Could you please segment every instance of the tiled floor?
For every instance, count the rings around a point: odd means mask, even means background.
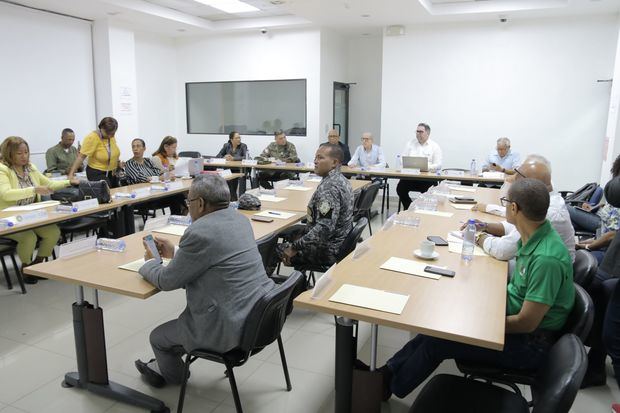
[[[0,413],[33,412],[110,413],[145,412],[77,389],[65,389],[60,386],[64,373],[76,369],[70,304],[73,300],[74,287],[53,281],[45,281],[29,287],[26,296],[8,290],[0,279]],[[277,346],[273,345],[256,355],[244,366],[235,370],[245,412],[333,412],[334,354],[334,338],[333,317],[295,309],[284,326],[283,337],[293,388],[292,392],[286,392]],[[176,386],[163,389],[152,389],[141,381],[132,361],[138,358],[146,359],[152,356],[148,341],[149,332],[158,324],[176,317],[185,305],[183,291],[158,294],[145,301],[106,293],[100,294],[100,303],[104,310],[110,379],[162,399],[174,412],[179,390]],[[234,403],[221,365],[200,361],[193,365],[185,406],[185,412],[234,412]],[[609,412],[611,402],[620,401],[620,390],[610,375],[607,386],[580,391],[571,412]],[[380,327],[378,361],[381,365],[410,338],[409,332]],[[416,391],[403,400],[394,398],[382,406],[382,412],[406,412],[415,397]],[[364,324],[360,334],[360,358],[369,361],[369,328]],[[437,371],[457,373],[453,362],[444,362]],[[379,229],[382,219],[376,216],[373,220],[373,229]]]

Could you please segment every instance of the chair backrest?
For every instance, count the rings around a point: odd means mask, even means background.
[[[190,158],[202,158],[202,156],[200,152],[196,151],[181,151],[183,152],[179,152],[178,155],[179,157]]]
[[[595,193],[599,185],[594,182],[592,183],[588,183],[584,185],[580,188],[573,192],[569,194],[565,197],[565,202],[578,203],[588,202]]]
[[[580,338],[583,341],[585,341],[591,329],[594,317],[594,307],[593,302],[590,296],[582,287],[575,283],[575,299],[573,308],[568,317],[562,331],[563,334],[573,334]]]
[[[268,264],[270,264],[275,251],[276,246],[278,238],[278,233],[272,233],[256,241],[259,253],[260,253],[263,262],[263,266],[266,268]]]
[[[587,368],[587,357],[585,349],[580,339],[572,334],[564,334],[554,345],[550,350],[544,365],[541,369],[541,374],[537,377],[534,385],[538,392],[532,413],[568,413],[576,396]]]
[[[367,211],[371,208],[373,203],[375,200],[381,186],[381,183],[377,182],[373,182],[373,183],[369,185],[362,189],[361,194],[357,203],[355,207],[355,214]]]
[[[280,333],[286,319],[288,304],[293,290],[303,275],[299,272],[295,271],[281,284],[277,284],[274,288],[257,301],[245,322],[242,334],[239,348],[245,352],[249,352],[256,348],[261,348],[268,345],[277,339]]]
[[[575,253],[575,260],[573,264],[573,278],[574,282],[584,288],[588,287],[597,271],[598,267],[598,263],[595,257],[591,253],[586,250],[577,250]]]
[[[347,236],[341,245],[340,250],[336,258],[338,263],[340,261],[354,250],[361,235],[368,222],[367,218],[363,217],[356,222]]]

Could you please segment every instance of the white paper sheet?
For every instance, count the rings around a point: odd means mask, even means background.
[[[461,254],[462,250],[462,240],[455,240],[455,237],[449,237],[448,241],[449,245],[449,252],[454,253]],[[479,246],[475,246],[474,249],[474,256],[487,256],[486,252],[481,248]]]
[[[286,198],[274,196],[275,195],[268,195],[262,194],[258,196],[259,200],[267,202],[280,202],[286,200]]]
[[[290,185],[284,188],[284,189],[288,190],[303,191],[309,191],[313,189],[313,188],[302,186],[294,185]]]
[[[396,257],[391,257],[379,267],[382,269],[414,275],[437,280],[442,276],[430,273],[424,271],[425,266],[430,266],[428,262],[417,261]],[[447,269],[445,267],[430,265],[438,268]]]
[[[450,203],[451,206],[456,209],[461,210],[471,210],[474,204],[458,204]]]
[[[60,202],[55,200],[51,200],[49,201],[44,201],[30,204],[21,206],[14,206],[3,209],[3,211],[9,212],[16,211],[30,211],[45,208],[52,206],[60,205]]]
[[[290,213],[282,211],[270,210],[266,210],[259,213],[253,214],[256,216],[266,217],[270,218],[281,219],[288,219],[296,215],[294,214],[296,213]]]
[[[485,178],[492,179],[504,179],[504,173],[496,171],[489,171],[485,172],[482,172],[482,176]]]
[[[144,265],[145,261],[142,257],[139,259],[123,265],[118,266],[119,269],[122,269],[134,272],[138,272],[140,268]],[[167,266],[170,261],[170,259],[163,259],[162,265]]]
[[[401,314],[410,296],[399,294],[348,284],[344,284],[338,290],[329,300],[330,301],[386,312],[397,314]]]
[[[322,178],[318,177],[311,177],[307,179],[306,178],[306,182],[319,182],[319,184],[322,180]]]
[[[450,190],[466,192],[476,192],[476,189],[470,187],[460,186],[449,185],[448,187]]]
[[[152,232],[162,233],[180,236],[182,236],[188,227],[183,225],[178,225],[171,224],[158,228],[152,229]]]
[[[183,158],[179,157],[176,161],[175,165],[174,166],[174,171],[175,176],[179,177],[182,176],[189,175],[189,172],[188,167],[190,158],[183,157]]]
[[[437,216],[444,217],[452,217],[454,213],[438,211],[422,210],[416,210],[413,212],[420,214]]]

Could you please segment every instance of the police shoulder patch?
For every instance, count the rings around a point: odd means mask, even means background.
[[[319,207],[319,211],[321,214],[322,215],[327,215],[330,211],[332,207],[328,200],[324,200],[320,203]]]

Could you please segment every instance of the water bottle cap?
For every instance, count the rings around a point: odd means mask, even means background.
[[[7,224],[8,227],[10,227],[14,226],[14,223],[10,221],[8,221]]]
[[[471,224],[475,225],[475,220],[473,219],[469,219],[468,222],[468,224]]]

